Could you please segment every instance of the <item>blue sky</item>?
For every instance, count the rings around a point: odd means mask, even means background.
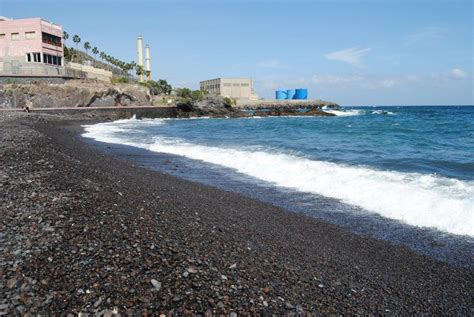
[[[408,1],[380,0],[300,1],[296,0],[226,1],[49,1],[0,0],[0,15],[15,18],[39,16],[60,24],[70,34],[76,34],[111,55],[126,61],[136,59],[136,35],[142,34],[145,43],[150,45],[153,78],[165,78],[174,86],[197,88],[200,80],[218,77],[253,77],[256,90],[261,97],[272,98],[276,88],[308,87],[310,97],[334,101],[346,105],[474,104],[473,65],[473,0],[414,0]]]

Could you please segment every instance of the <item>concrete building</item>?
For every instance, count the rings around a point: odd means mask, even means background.
[[[254,92],[253,85],[253,81],[248,78],[217,78],[200,82],[200,90],[207,91],[211,94],[227,97],[233,98],[239,100],[257,100],[258,96]]]
[[[61,26],[57,24],[49,22],[40,18],[16,19],[16,20],[0,17],[0,58],[1,62],[15,62],[38,63],[59,67],[64,66],[63,35],[63,31]]]

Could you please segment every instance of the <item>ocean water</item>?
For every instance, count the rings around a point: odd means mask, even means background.
[[[329,110],[336,117],[278,117],[227,119],[133,119],[85,126],[84,137],[107,143],[124,145],[157,153],[165,153],[193,162],[184,174],[192,174],[199,181],[201,173],[204,180],[210,169],[219,170],[218,183],[212,185],[221,186],[228,178],[228,189],[240,186],[229,185],[240,174],[241,192],[255,192],[247,188],[263,186],[268,189],[260,194],[262,200],[269,200],[266,193],[280,191],[277,199],[281,204],[298,205],[301,209],[311,209],[329,216],[322,217],[339,224],[336,218],[344,218],[347,225],[347,215],[357,213],[365,216],[354,227],[373,219],[369,227],[376,227],[383,223],[393,224],[391,228],[403,227],[414,232],[409,240],[416,240],[417,232],[430,232],[429,237],[448,236],[458,238],[467,243],[463,248],[468,250],[466,260],[472,255],[472,243],[474,236],[474,106],[421,106],[417,107],[370,107],[346,108],[342,111]],[[377,233],[391,240],[398,240],[382,226]]]

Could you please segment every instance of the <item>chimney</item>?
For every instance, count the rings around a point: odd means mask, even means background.
[[[150,49],[149,45],[146,45],[145,48],[145,56],[146,72],[147,81],[151,80],[151,76],[150,59]]]
[[[143,67],[143,60],[142,43],[142,37],[140,34],[137,39],[138,58],[137,65]],[[139,75],[139,82],[143,82],[143,74],[141,75]]]

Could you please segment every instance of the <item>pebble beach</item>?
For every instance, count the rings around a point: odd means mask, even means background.
[[[340,227],[239,195],[139,167],[130,162],[104,153],[87,145],[80,137],[81,125],[108,119],[88,116],[84,114],[66,115],[0,112],[0,211],[0,315],[61,315],[84,313],[107,316],[120,315],[294,315],[473,315],[474,270],[438,261],[400,246],[354,234]]]

